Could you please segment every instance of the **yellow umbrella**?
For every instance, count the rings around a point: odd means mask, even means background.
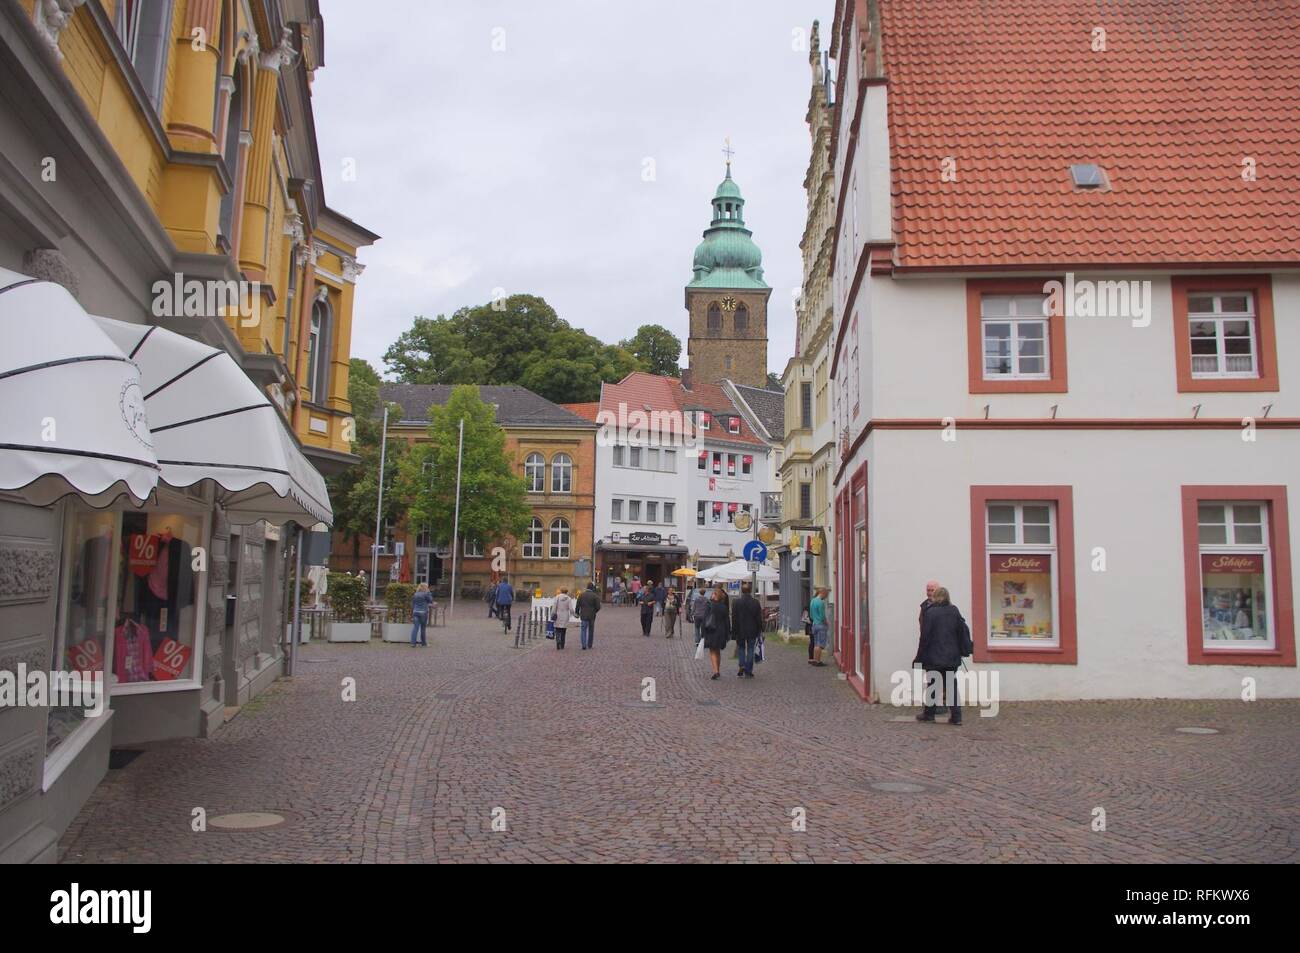
[[[670,575],[682,577],[692,577],[697,575],[697,571],[687,567],[683,567],[673,571]]]

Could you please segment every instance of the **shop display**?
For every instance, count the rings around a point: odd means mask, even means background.
[[[1052,641],[1055,636],[1052,618],[1051,554],[995,554],[989,556],[990,606],[1000,607],[991,613],[990,638],[996,640],[1021,640]]]
[[[1205,642],[1243,641],[1264,641],[1268,640],[1267,601],[1265,582],[1265,558],[1263,554],[1219,553],[1203,553],[1201,557],[1202,583],[1203,630]]]

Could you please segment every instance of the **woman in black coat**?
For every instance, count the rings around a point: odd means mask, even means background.
[[[932,599],[933,605],[922,613],[922,630],[914,664],[922,665],[927,675],[926,703],[921,714],[917,715],[918,721],[933,721],[935,717],[937,695],[941,685],[949,708],[949,724],[961,725],[961,709],[954,674],[960,666],[962,657],[969,653],[970,643],[969,629],[959,610],[951,604],[948,591],[943,586],[935,589]]]
[[[725,589],[719,584],[714,589],[706,606],[703,626],[704,644],[709,653],[712,670],[711,678],[716,681],[720,676],[721,651],[730,639],[730,616]]]

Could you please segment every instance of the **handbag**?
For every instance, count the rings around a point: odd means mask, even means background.
[[[761,662],[765,661],[765,641],[764,637],[760,636],[756,644],[754,656],[756,662]]]

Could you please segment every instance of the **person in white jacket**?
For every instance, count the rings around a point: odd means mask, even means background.
[[[555,600],[552,617],[555,630],[555,640],[557,651],[565,648],[565,636],[568,625],[575,612],[575,604],[567,587],[561,589]]]

